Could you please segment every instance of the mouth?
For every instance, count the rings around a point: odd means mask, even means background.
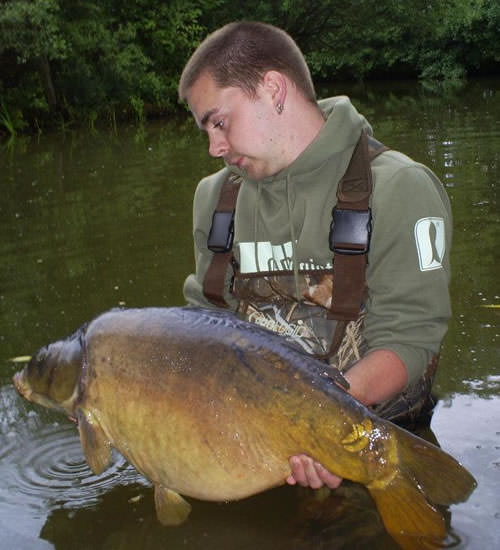
[[[226,162],[230,165],[236,166],[237,167],[241,169],[242,167],[243,169],[244,157],[236,157],[238,158],[228,159]]]

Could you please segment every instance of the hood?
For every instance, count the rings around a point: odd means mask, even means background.
[[[257,181],[246,179],[244,172],[239,172],[231,166],[231,170],[243,178],[239,193],[235,217],[234,253],[243,274],[268,271],[268,265],[287,266],[279,269],[292,271],[297,275],[300,263],[325,267],[333,259],[328,244],[328,237],[332,208],[336,203],[336,191],[338,183],[346,170],[355,146],[363,128],[372,135],[372,129],[364,117],[358,113],[345,95],[319,101],[319,105],[327,121],[316,137],[291,165],[273,176]],[[278,255],[273,260],[269,255]]]
[[[289,177],[300,176],[312,172],[334,155],[339,155],[348,151],[347,164],[363,128],[372,136],[372,128],[365,118],[356,110],[347,96],[338,96],[317,101],[318,105],[324,115],[326,122],[322,129],[310,145],[298,156],[296,160],[285,169],[274,175],[257,181],[249,179],[243,171],[232,165],[227,166],[232,172],[242,177],[247,184],[257,185],[258,183],[269,184],[285,181]]]

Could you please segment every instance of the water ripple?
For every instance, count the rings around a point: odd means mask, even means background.
[[[0,479],[0,504],[11,506],[27,506],[46,509],[48,504],[73,508],[93,506],[98,500],[100,495],[115,485],[133,483],[148,483],[124,459],[120,454],[114,452],[111,466],[99,476],[92,473],[85,460],[76,428],[72,425],[55,423],[47,426],[43,426],[34,434],[8,434],[6,441],[1,443],[2,470],[7,471],[11,474]]]

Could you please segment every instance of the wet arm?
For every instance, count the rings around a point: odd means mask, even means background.
[[[389,350],[377,350],[369,353],[352,367],[346,374],[346,378],[350,385],[349,393],[359,401],[367,406],[380,403],[394,396],[403,391],[407,384],[408,380],[408,374],[405,365],[396,353]]]

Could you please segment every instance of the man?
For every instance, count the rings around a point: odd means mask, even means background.
[[[345,96],[317,102],[308,67],[294,40],[278,28],[260,23],[238,22],[227,25],[206,38],[189,60],[180,79],[179,97],[187,102],[198,126],[208,134],[210,155],[224,159],[227,167],[199,182],[194,201],[194,231],[196,271],[186,279],[184,293],[188,303],[208,307],[228,307],[248,319],[280,333],[309,353],[322,357],[344,373],[353,396],[385,417],[397,420],[431,407],[430,390],[435,362],[451,311],[448,294],[451,217],[448,199],[438,179],[431,171],[400,153],[380,150],[368,166],[374,189],[368,200],[372,209],[361,212],[372,219],[363,227],[373,226],[362,253],[369,249],[363,268],[346,275],[341,269],[353,256],[338,246],[338,228],[329,239],[333,208],[341,204],[340,183],[358,150],[364,150],[373,130]],[[301,454],[290,459],[292,473],[286,482],[316,488],[325,484],[333,488],[342,481],[311,458]],[[340,288],[350,288],[346,278],[357,279],[360,272],[366,279],[366,292],[354,318],[335,313]],[[235,203],[233,243],[229,219],[214,215],[215,210],[228,210],[227,189],[236,189],[231,200]],[[217,249],[209,243],[216,233],[229,243]]]

